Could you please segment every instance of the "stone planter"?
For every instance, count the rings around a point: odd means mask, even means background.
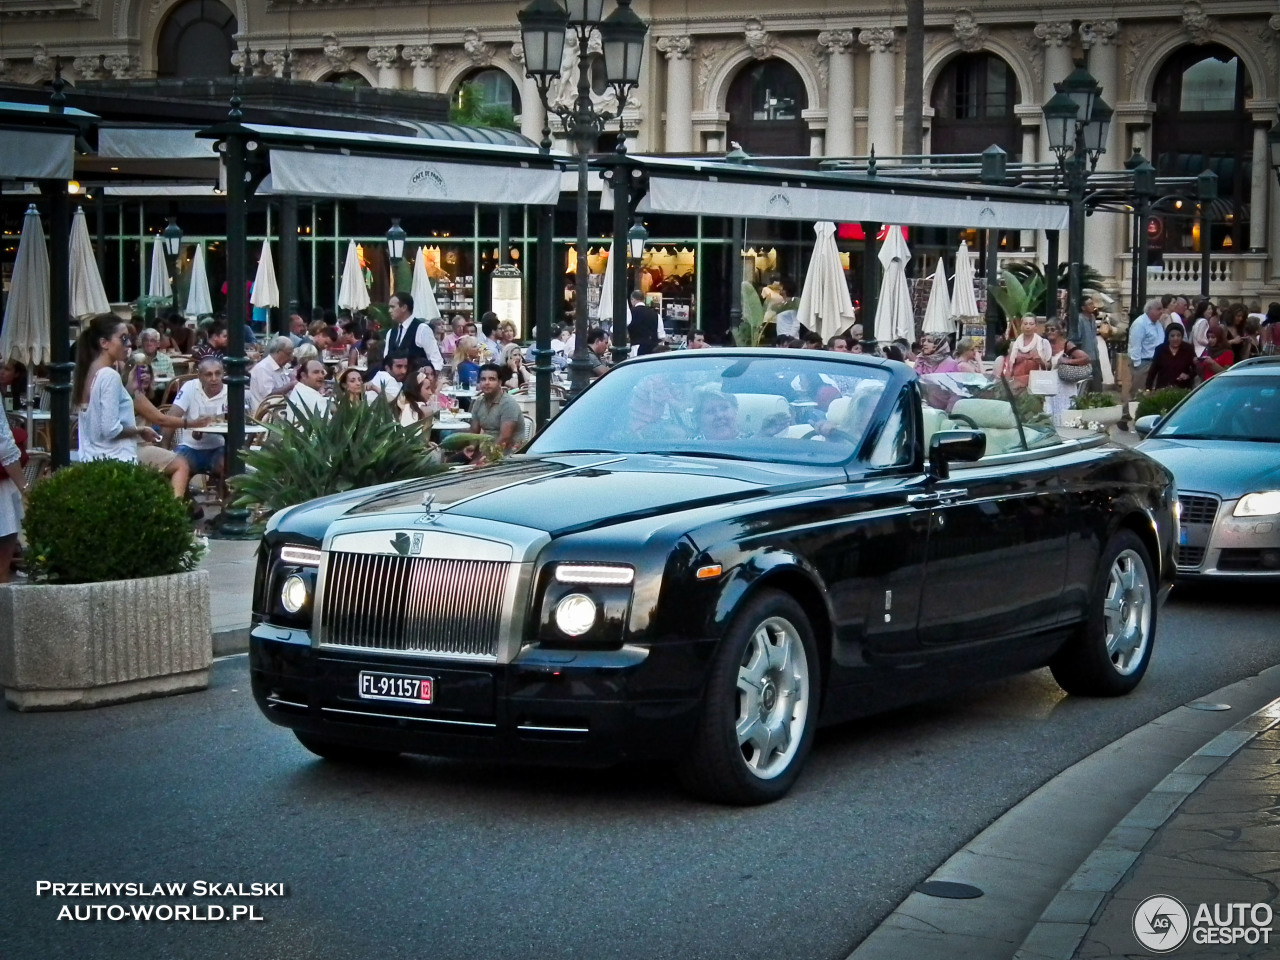
[[[207,688],[211,655],[211,621],[208,572],[200,570],[160,577],[74,585],[12,584],[0,586],[0,686],[4,687],[7,706],[20,711],[74,709],[192,691]]]
[[[1121,420],[1123,408],[1119,403],[1105,407],[1094,408],[1072,412],[1079,414],[1081,420],[1085,422],[1091,422],[1109,426],[1117,423]]]

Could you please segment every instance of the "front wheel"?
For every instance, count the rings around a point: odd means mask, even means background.
[[[1150,557],[1140,538],[1131,531],[1123,530],[1112,537],[1102,554],[1091,593],[1087,618],[1078,631],[1055,656],[1049,665],[1055,679],[1069,694],[1089,696],[1116,696],[1127,694],[1139,684],[1150,662],[1157,619],[1156,593]]]
[[[754,597],[734,618],[711,665],[702,712],[692,748],[680,767],[681,780],[692,793],[720,802],[742,805],[767,803],[785,796],[796,780],[810,748],[816,726],[820,669],[814,636],[806,613],[790,595],[768,590]]]

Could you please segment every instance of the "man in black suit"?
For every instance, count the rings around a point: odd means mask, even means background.
[[[636,290],[630,296],[631,321],[628,325],[628,334],[630,342],[638,346],[638,355],[646,355],[654,352],[659,340],[659,316],[654,309],[645,304],[643,292]]]

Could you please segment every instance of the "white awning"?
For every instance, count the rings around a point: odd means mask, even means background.
[[[869,222],[960,228],[992,228],[1036,230],[1062,230],[1068,226],[1069,210],[1065,204],[1021,202],[976,196],[915,195],[906,187],[881,192],[810,185],[766,184],[654,176],[650,181],[648,193],[637,209],[642,213],[665,213],[814,221]]]
[[[99,129],[98,140],[98,156],[105,158],[128,159],[209,159],[217,156],[213,140],[198,138],[196,128],[184,129],[152,127],[133,128],[104,126]]]
[[[560,196],[561,174],[557,168],[532,168],[520,160],[510,166],[283,150],[277,147],[270,152],[271,176],[257,192],[313,196],[522,205],[556,204]]]
[[[29,179],[71,179],[74,174],[74,134],[58,132],[24,131],[6,131],[0,138],[0,178]]]

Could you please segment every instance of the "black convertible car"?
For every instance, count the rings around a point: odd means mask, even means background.
[[[798,776],[817,727],[953,690],[962,685],[1048,665],[1067,692],[1086,695],[1122,695],[1138,684],[1150,661],[1159,605],[1172,581],[1178,530],[1170,473],[1140,453],[1057,435],[1035,397],[971,373],[918,376],[904,365],[866,357],[791,350],[735,349],[661,354],[624,363],[599,380],[516,456],[497,466],[347,493],[292,507],[272,518],[259,550],[251,648],[252,688],[261,710],[321,757],[363,761],[404,752],[556,764],[603,765],[634,757],[669,759],[689,789],[722,802],[759,803],[782,797]]]

